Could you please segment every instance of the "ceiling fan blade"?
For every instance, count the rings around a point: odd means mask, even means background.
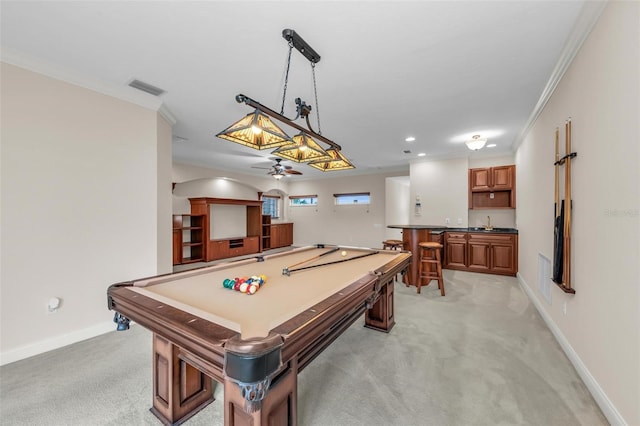
[[[265,174],[270,175],[285,175],[289,174],[294,175],[302,175],[303,173],[296,170],[293,170],[293,166],[281,164],[282,161],[287,161],[280,158],[271,157],[274,161],[274,163],[256,163],[250,167],[256,169],[270,170]]]

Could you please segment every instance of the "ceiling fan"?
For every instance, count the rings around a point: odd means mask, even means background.
[[[271,170],[267,174],[272,176],[277,179],[281,179],[283,177],[287,175],[302,175],[303,173],[293,169],[292,166],[286,165],[281,164],[282,160],[281,158],[272,158],[276,163],[269,166],[271,167],[267,167],[251,166],[254,168]]]

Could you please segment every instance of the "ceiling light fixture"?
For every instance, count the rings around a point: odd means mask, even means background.
[[[221,138],[257,149],[261,149],[277,147],[273,154],[277,156],[299,162],[337,162],[337,167],[327,167],[326,170],[344,170],[356,167],[340,154],[341,146],[321,135],[319,112],[317,116],[318,132],[313,130],[309,120],[309,115],[312,108],[299,98],[295,98],[297,116],[292,120],[284,116],[284,109],[292,49],[295,47],[311,64],[313,77],[316,111],[319,111],[318,106],[315,71],[315,64],[320,61],[320,57],[294,30],[284,29],[281,35],[288,41],[289,47],[281,109],[279,113],[242,94],[236,95],[236,101],[252,107],[256,110],[216,135]],[[270,119],[274,119],[301,132],[292,139]],[[293,122],[299,118],[305,118],[307,129]],[[325,151],[316,141],[326,143],[330,148]]]
[[[484,147],[485,143],[487,142],[487,138],[483,138],[482,139],[480,135],[473,135],[471,140],[467,140],[465,143],[467,147],[471,150],[478,150]]]
[[[260,150],[265,149],[274,148],[291,143],[290,137],[266,115],[260,109],[256,108],[254,112],[247,115],[217,135],[219,137],[224,139]]]
[[[350,169],[354,167],[343,155],[338,149],[332,148],[326,149],[326,153],[332,158],[329,160],[322,160],[309,162],[308,165],[324,172],[329,171],[334,171],[345,170]]]
[[[299,134],[293,137],[293,144],[284,145],[272,152],[274,155],[300,163],[304,162],[324,160],[332,160],[331,156],[314,140],[304,132],[300,132]]]
[[[412,136],[408,137],[404,140],[407,142],[412,142],[416,140],[416,138]]]

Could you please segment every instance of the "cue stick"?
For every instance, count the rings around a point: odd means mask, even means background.
[[[288,270],[289,274],[291,272],[295,272],[319,267],[324,266],[350,261],[366,257],[379,253],[379,251],[372,251],[372,252],[346,259],[342,259],[335,261],[328,262],[323,264],[307,266],[293,270]]]
[[[320,258],[327,255],[337,251],[341,248],[337,247],[328,251],[312,257],[310,258],[284,268],[282,272],[283,275],[287,275],[288,276],[290,272],[290,269],[305,263],[307,263]]]
[[[571,193],[571,120],[570,117],[565,124],[566,155],[565,172],[565,206],[566,210],[564,218],[564,248],[564,266],[563,270],[564,276],[563,284],[567,289],[571,289],[571,237],[571,214],[572,212]]]
[[[560,177],[560,170],[561,161],[559,158],[559,128],[556,127],[555,132],[555,183],[554,222],[554,241],[553,264],[552,279],[555,283],[560,284],[562,283],[563,260],[563,234],[562,230],[563,222],[563,216],[564,204],[561,205],[559,197]]]
[[[559,129],[560,128],[556,127],[555,132],[555,164],[554,162],[555,168],[555,206],[554,204],[555,213],[554,218],[557,218],[559,214],[559,154]]]

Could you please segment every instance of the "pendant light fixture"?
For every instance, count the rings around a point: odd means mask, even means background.
[[[292,143],[291,138],[266,115],[256,108],[254,112],[247,115],[218,134],[217,136],[221,138],[260,150],[264,149],[273,148]]]
[[[331,159],[330,155],[314,140],[304,132],[301,132],[292,138],[294,144],[283,145],[271,153],[275,155],[299,163],[305,163],[310,161],[327,160]]]
[[[329,154],[331,158],[330,160],[325,160],[315,161],[308,163],[308,165],[324,172],[329,171],[335,171],[351,169],[355,168],[355,166],[345,158],[343,154],[337,149],[334,148],[330,148],[325,151]]]
[[[315,64],[320,61],[320,56],[294,30],[286,29],[281,34],[288,42],[289,48],[282,102],[282,107],[279,113],[242,94],[236,95],[236,101],[254,108],[256,110],[216,135],[220,138],[257,149],[276,148],[274,155],[297,162],[312,162],[316,164],[312,166],[324,171],[335,170],[342,170],[355,167],[340,152],[341,146],[321,135],[315,72]],[[284,116],[284,109],[291,57],[291,53],[294,47],[309,60],[312,69],[318,128],[318,133],[313,130],[309,120],[309,116],[312,108],[299,98],[295,99],[297,107],[297,116],[292,120]],[[300,133],[291,138],[277,125],[275,121],[298,130]],[[307,129],[293,122],[299,118],[305,118]],[[335,167],[319,167],[320,162],[329,163],[334,163]],[[326,143],[330,147],[325,151],[319,142]]]

